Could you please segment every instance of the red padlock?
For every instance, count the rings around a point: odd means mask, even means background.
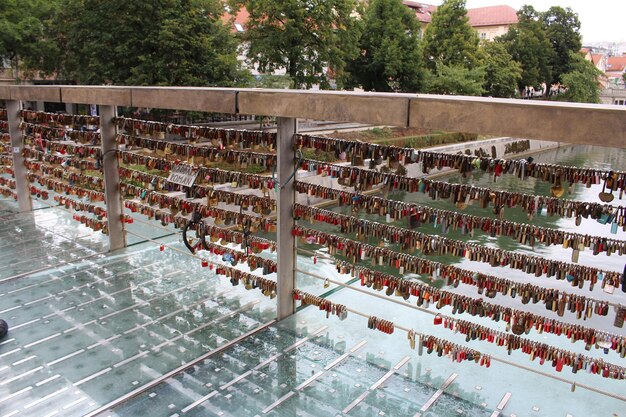
[[[208,267],[209,265],[209,264],[208,260],[202,259],[201,264],[202,267]]]
[[[160,245],[160,251],[164,251],[165,250],[165,246],[164,245]]]

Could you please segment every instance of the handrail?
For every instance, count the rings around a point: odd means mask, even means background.
[[[626,109],[621,106],[554,102],[543,102],[513,99],[498,99],[478,97],[356,92],[184,87],[57,86],[17,86],[0,86],[0,99],[94,104],[158,108],[240,114],[248,114],[363,123],[469,132],[492,135],[513,136],[578,144],[590,144],[626,148]]]

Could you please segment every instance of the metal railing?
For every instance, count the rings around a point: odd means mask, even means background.
[[[278,252],[278,319],[284,318],[294,312],[292,293],[295,283],[295,242],[291,232],[294,223],[292,208],[295,198],[294,183],[286,184],[294,168],[294,156],[291,138],[297,133],[297,119],[327,120],[467,132],[492,135],[504,135],[577,144],[596,144],[626,148],[626,109],[615,106],[543,102],[539,103],[522,100],[430,95],[282,90],[176,87],[55,86],[0,86],[0,99],[7,102],[8,118],[12,142],[18,199],[21,211],[31,210],[30,197],[22,153],[23,146],[22,133],[19,128],[21,101],[40,101],[100,105],[103,164],[109,227],[110,249],[125,247],[124,226],[121,217],[123,210],[117,159],[113,151],[117,150],[116,129],[113,118],[116,114],[116,106],[158,108],[239,114],[277,116],[277,165],[278,183],[282,185],[277,194]]]

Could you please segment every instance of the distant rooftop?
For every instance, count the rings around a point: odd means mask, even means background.
[[[518,23],[516,10],[510,6],[502,5],[497,6],[493,6],[470,9],[468,9],[469,24],[473,27],[507,25]],[[421,23],[430,23],[433,15],[437,9],[437,6],[424,3],[412,0],[403,0],[403,4],[413,10]],[[249,19],[249,14],[244,6],[236,13],[232,30],[235,32],[242,32],[246,30],[246,25]],[[222,20],[227,21],[232,18],[232,11],[228,7]]]
[[[472,27],[507,25],[518,23],[517,13],[515,9],[506,5],[500,5],[498,6],[493,6],[469,9],[467,14],[469,18],[469,22]],[[403,4],[415,11],[419,21],[423,23],[430,23],[432,19],[432,14],[437,10],[437,6],[427,4],[411,0],[404,0]]]
[[[507,25],[519,23],[516,10],[510,6],[502,5],[494,6],[468,9],[469,24],[473,27],[488,26]]]
[[[623,56],[618,56],[608,57],[607,62],[607,71],[614,72],[624,72],[624,71],[626,67],[626,55],[621,55]]]
[[[414,10],[419,21],[423,23],[430,23],[432,19],[432,14],[437,10],[437,6],[410,0],[404,0],[402,3],[411,9]]]

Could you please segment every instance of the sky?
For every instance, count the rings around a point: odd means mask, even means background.
[[[581,25],[581,33],[583,37],[583,43],[604,41],[611,42],[626,42],[626,0],[466,0],[466,8],[472,8],[499,5],[508,5],[517,10],[524,4],[529,4],[539,11],[545,11],[553,6],[569,7],[578,14]],[[441,4],[443,1],[435,1],[430,4]],[[424,4],[430,1],[425,0]]]

